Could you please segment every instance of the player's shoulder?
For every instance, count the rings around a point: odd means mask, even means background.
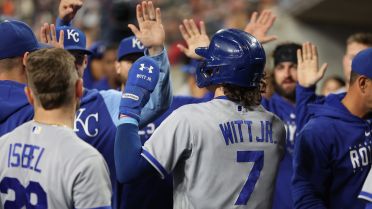
[[[22,135],[24,135],[30,128],[32,124],[32,121],[28,121],[20,125],[11,131],[7,133],[0,137],[0,145],[1,143],[5,143],[9,140],[11,140],[11,138],[16,137]]]
[[[111,100],[116,99],[116,100],[121,98],[121,93],[120,91],[111,89],[107,90],[88,89],[84,89],[84,94],[82,98],[82,103],[89,103],[90,101],[95,100],[99,97],[103,98],[105,100]]]

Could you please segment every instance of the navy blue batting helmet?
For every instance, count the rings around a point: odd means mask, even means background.
[[[197,85],[200,87],[204,87],[216,84],[232,84],[243,87],[258,87],[263,74],[266,58],[263,47],[255,37],[241,30],[235,29],[224,29],[219,31],[213,36],[209,47],[200,47],[195,50],[196,54],[205,58],[198,67],[196,71],[196,75]]]

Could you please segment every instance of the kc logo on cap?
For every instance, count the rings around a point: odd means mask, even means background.
[[[67,29],[67,39],[71,39],[71,38],[77,43],[78,43],[80,39],[79,38],[79,33],[73,29]]]
[[[143,50],[144,48],[143,44],[135,37],[133,37],[132,40],[132,46],[133,48],[137,48]]]

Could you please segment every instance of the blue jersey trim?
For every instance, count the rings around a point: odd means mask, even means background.
[[[361,191],[358,197],[362,199],[368,200],[368,201],[372,202],[372,194],[364,191]]]
[[[86,209],[112,209],[112,207],[110,206],[101,206],[101,207],[87,208],[83,208]],[[77,209],[77,208],[76,207],[76,209]],[[81,207],[81,209],[82,209],[82,208]]]
[[[158,171],[161,176],[162,179],[164,179],[168,174],[164,167],[147,151],[144,149],[142,149],[142,153],[141,154],[154,168]]]
[[[223,99],[227,100],[229,99],[225,96],[219,96],[214,98],[215,99]]]

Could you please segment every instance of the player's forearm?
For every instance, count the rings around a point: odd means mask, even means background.
[[[170,66],[166,51],[164,48],[160,54],[156,56],[152,56],[156,61],[160,67],[160,71],[159,80],[155,88],[150,97],[149,101],[141,111],[141,117],[139,125],[140,129],[146,126],[146,125],[154,120],[165,112],[169,107],[172,101],[172,91],[170,77]],[[145,51],[146,56],[149,56],[149,52]]]
[[[138,133],[138,126],[133,124],[127,123],[123,123],[117,127],[117,131],[116,135],[114,152],[115,156],[115,161],[117,180],[123,183],[128,183],[138,178],[149,169],[146,169],[152,166],[141,156],[142,149],[142,145]]]
[[[297,83],[296,90],[296,123],[297,129],[299,132],[309,120],[311,115],[310,114],[308,107],[309,104],[315,104],[324,99],[325,98],[321,96],[317,96],[315,92],[315,86],[309,87],[303,87],[298,84]]]

